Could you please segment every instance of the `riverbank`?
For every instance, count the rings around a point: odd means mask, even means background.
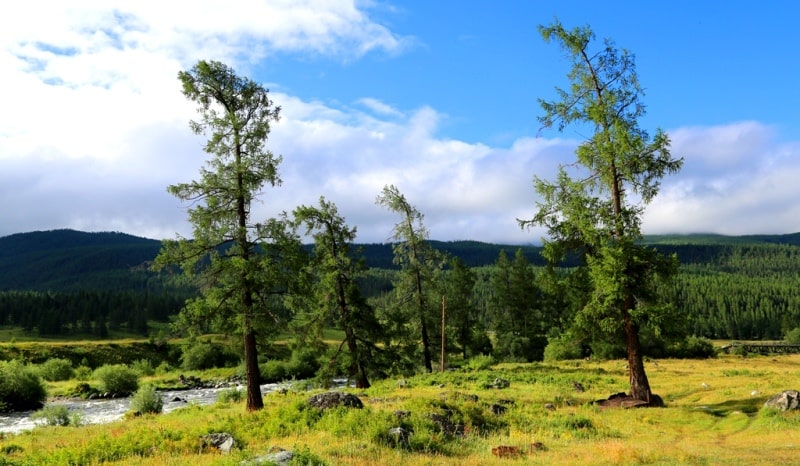
[[[800,445],[790,440],[800,433],[800,415],[760,409],[770,395],[796,387],[790,386],[800,373],[800,355],[742,357],[725,355],[712,360],[662,360],[650,362],[647,367],[653,389],[665,400],[666,408],[600,409],[590,402],[627,389],[628,380],[623,361],[569,361],[557,364],[500,364],[481,371],[458,371],[379,381],[367,390],[346,389],[363,402],[363,408],[314,409],[307,402],[312,392],[290,390],[266,395],[264,410],[247,414],[243,402],[192,405],[164,414],[119,420],[107,424],[78,427],[42,427],[14,435],[3,433],[0,448],[12,464],[96,464],[101,463],[157,465],[175,464],[210,465],[238,464],[281,447],[329,465],[403,464],[411,466],[437,464],[481,465],[490,464],[790,464],[796,460]],[[213,433],[229,433],[237,444],[227,456],[203,444],[203,437]],[[493,383],[498,377],[509,382],[507,388]]]

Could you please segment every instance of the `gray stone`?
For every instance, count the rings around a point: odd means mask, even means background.
[[[765,408],[771,408],[778,409],[782,411],[794,410],[795,409],[800,409],[800,393],[796,390],[786,390],[769,398],[764,405]]]
[[[293,458],[293,452],[288,450],[282,450],[271,453],[248,460],[241,463],[243,465],[252,465],[265,464],[281,466],[288,466]]]
[[[233,449],[236,443],[235,440],[231,434],[223,432],[224,433],[213,433],[205,435],[201,437],[204,447],[212,447],[217,449],[221,452],[227,454]]]
[[[510,381],[499,377],[494,380],[494,381],[492,385],[493,388],[500,389],[508,388],[510,385]]]
[[[334,391],[317,394],[308,399],[308,402],[311,406],[323,409],[333,408],[335,407],[342,406],[360,409],[363,408],[363,404],[357,396],[347,393]]]
[[[396,427],[389,429],[388,434],[394,446],[399,446],[404,447],[408,446],[409,438],[412,433],[402,427]]]

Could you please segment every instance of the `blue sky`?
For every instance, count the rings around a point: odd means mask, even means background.
[[[269,138],[272,150],[283,155],[283,186],[267,190],[253,215],[264,218],[325,197],[334,202],[365,243],[388,240],[395,217],[373,204],[383,185],[395,184],[422,213],[433,240],[471,239],[507,243],[537,243],[544,231],[520,231],[515,219],[530,217],[536,207],[532,176],[551,177],[560,163],[567,163],[586,130],[540,131],[538,98],[553,99],[555,86],[567,86],[568,63],[557,46],[543,42],[536,28],[557,18],[567,27],[591,25],[599,47],[605,37],[634,53],[648,111],[640,124],[652,133],[659,126],[671,134],[673,153],[686,159],[683,171],[663,181],[661,194],[647,209],[643,225],[646,233],[713,232],[727,234],[800,232],[800,118],[796,109],[799,31],[795,24],[800,8],[792,2],[718,2],[458,1],[233,1],[234,8],[204,1],[132,2],[30,1],[0,16],[0,69],[4,69],[0,128],[0,234],[59,228],[125,232],[159,239],[188,233],[185,207],[166,193],[165,186],[195,178],[204,159],[200,140],[187,129],[195,109],[182,98],[175,74],[202,59],[217,59],[269,87],[284,116]]]

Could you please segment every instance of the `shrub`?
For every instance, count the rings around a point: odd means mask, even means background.
[[[788,331],[785,336],[785,340],[787,343],[791,343],[796,344],[800,343],[800,327],[797,327],[793,329]]]
[[[509,333],[498,334],[494,347],[494,354],[500,359],[511,362],[524,362],[541,361],[543,358],[543,351],[547,342],[545,338],[536,336],[532,337],[523,336],[508,332]]]
[[[475,371],[483,370],[488,369],[495,363],[494,358],[490,355],[479,355],[471,358],[467,361],[464,367],[468,370]]]
[[[130,394],[136,391],[138,387],[138,374],[132,369],[125,365],[118,364],[116,365],[104,365],[98,368],[94,372],[94,378],[100,382],[101,390],[108,393],[124,395]]]
[[[707,358],[716,357],[716,351],[712,342],[706,338],[691,336],[673,345],[669,350],[667,356],[675,358]]]
[[[280,361],[271,360],[264,363],[259,366],[262,383],[273,383],[280,382],[286,379],[286,368],[284,363]]]
[[[0,361],[0,412],[7,411],[27,410],[40,409],[44,404],[46,397],[46,391],[43,382],[35,369],[25,365],[20,361]]]
[[[244,390],[239,389],[234,387],[221,390],[218,392],[217,399],[218,402],[227,403],[236,403],[241,402],[244,398]]]
[[[80,365],[74,372],[74,376],[77,380],[81,381],[85,381],[91,378],[93,372],[92,369],[85,365]]]
[[[139,374],[139,376],[151,376],[155,374],[155,369],[154,369],[150,360],[141,359],[136,361],[135,361],[130,365],[133,370]]]
[[[309,350],[298,350],[293,353],[291,359],[285,366],[287,378],[304,379],[313,378],[320,366],[320,365],[313,351]]]
[[[187,370],[202,370],[220,367],[232,367],[239,363],[239,357],[230,351],[227,351],[219,345],[213,345],[209,343],[196,343],[185,348],[181,356],[182,369]]]
[[[130,412],[140,415],[143,414],[158,414],[162,412],[163,408],[163,400],[160,394],[156,390],[154,385],[146,384],[138,389],[131,399],[130,408]]]
[[[565,360],[578,359],[582,357],[582,350],[580,344],[569,336],[563,335],[558,337],[549,339],[547,345],[544,350],[544,361],[551,362]]]
[[[166,361],[162,361],[155,370],[155,373],[161,375],[167,374],[173,370],[172,366],[167,362]]]
[[[66,405],[59,404],[57,405],[48,405],[36,412],[31,416],[34,421],[43,420],[45,425],[52,426],[79,426],[83,424],[83,419],[80,413],[76,412],[70,412]]]
[[[39,372],[42,378],[48,381],[62,381],[71,379],[75,373],[70,360],[56,358],[54,359],[49,359],[39,366]]]
[[[617,343],[600,340],[590,342],[591,353],[593,357],[602,360],[611,360],[615,359],[626,358],[627,355],[624,343]]]

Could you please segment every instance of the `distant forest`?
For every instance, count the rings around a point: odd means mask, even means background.
[[[148,322],[167,322],[195,292],[179,273],[152,273],[148,265],[160,249],[160,242],[118,233],[86,233],[69,230],[12,235],[0,239],[0,326],[18,326],[35,335],[47,336],[66,335],[106,337],[109,330],[123,330],[144,336],[151,334]],[[686,333],[716,339],[781,339],[787,331],[800,326],[800,237],[792,235],[733,237],[704,235],[646,237],[646,241],[663,252],[676,254],[681,264],[680,274],[674,282],[663,287],[662,292],[683,313]],[[476,325],[491,331],[501,317],[493,308],[499,300],[491,278],[502,250],[512,261],[518,249],[531,270],[531,285],[539,290],[528,295],[540,303],[529,303],[539,317],[548,319],[548,325],[559,325],[559,316],[569,316],[569,299],[544,293],[545,265],[536,246],[497,245],[471,241],[433,242],[432,246],[452,257],[457,257],[475,272],[472,303]],[[395,268],[390,244],[363,244],[359,248],[369,268],[359,281],[363,295],[379,308],[392,290]],[[569,274],[572,264],[566,263],[559,273]]]

